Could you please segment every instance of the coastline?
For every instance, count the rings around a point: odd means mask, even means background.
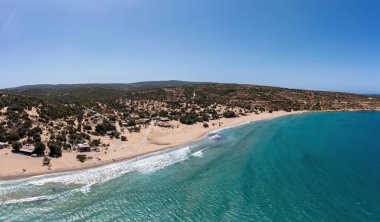
[[[60,173],[80,171],[99,167],[115,163],[126,161],[150,154],[166,150],[181,148],[194,143],[203,139],[208,135],[223,130],[251,123],[256,121],[265,120],[286,116],[305,113],[308,111],[299,111],[291,112],[280,111],[271,113],[251,114],[236,118],[227,119],[225,118],[214,121],[210,121],[210,128],[203,128],[201,123],[190,125],[182,125],[181,128],[173,129],[157,128],[151,129],[147,129],[141,133],[135,134],[137,138],[132,138],[132,142],[126,145],[133,151],[124,155],[120,154],[97,162],[95,158],[91,161],[81,163],[75,159],[73,163],[73,157],[80,153],[74,152],[70,152],[64,153],[64,156],[58,159],[52,159],[53,166],[50,170],[42,166],[42,159],[24,156],[17,154],[5,154],[9,164],[21,167],[19,164],[25,164],[21,166],[28,166],[39,163],[40,166],[34,166],[33,170],[24,172],[14,170],[10,172],[5,168],[0,169],[0,181],[5,181],[23,179],[36,176],[40,176]],[[119,149],[124,145],[117,141],[106,141],[110,143],[111,149]],[[4,150],[0,150],[0,162],[4,162]],[[164,138],[168,136],[168,140],[172,139],[171,143],[166,143],[160,138]],[[140,139],[139,143],[134,143],[133,139]],[[84,153],[90,156],[100,153]],[[178,140],[178,137],[183,137],[188,136],[183,139]],[[220,126],[215,124],[219,122],[223,123]],[[149,147],[144,150],[138,147]],[[166,135],[162,135],[164,131],[168,131]],[[13,155],[22,158],[12,158]],[[67,162],[67,164],[60,164],[60,162]],[[216,126],[212,126],[213,122]],[[144,134],[146,138],[144,142]]]
[[[19,155],[20,154],[11,154],[26,160],[33,160],[34,164],[39,161],[39,168],[33,172],[17,172],[14,170],[9,173],[6,168],[0,168],[0,182],[4,182],[14,180],[18,180],[36,176],[41,176],[69,172],[78,172],[84,170],[101,167],[110,164],[123,162],[154,153],[172,149],[179,149],[192,144],[203,139],[208,135],[214,133],[227,129],[251,123],[256,121],[272,119],[292,115],[297,115],[305,113],[309,113],[312,111],[295,111],[291,112],[280,111],[271,113],[251,114],[241,117],[228,119],[224,118],[214,121],[210,121],[210,123],[223,122],[221,126],[206,128],[202,128],[202,123],[198,123],[193,125],[182,125],[182,128],[189,129],[196,132],[192,132],[192,136],[181,141],[167,144],[161,144],[153,141],[158,138],[149,138],[149,133],[154,134],[150,132],[147,134],[144,142],[140,141],[135,144],[127,144],[128,148],[135,149],[131,151],[136,151],[136,147],[146,146],[151,148],[137,152],[132,152],[125,155],[116,156],[100,161],[94,161],[94,160],[82,163],[73,158],[75,155],[83,153],[71,152],[63,154],[66,155],[58,159],[52,159],[54,168],[48,170],[46,166],[41,166],[42,159]],[[178,134],[186,135],[186,130],[179,129],[169,130],[165,128],[158,128],[157,126],[156,130],[169,131],[167,136],[171,136]],[[371,111],[378,112],[379,110],[347,110],[341,111],[325,110],[320,112],[350,112]],[[107,140],[113,149],[116,146],[124,146],[120,142]],[[0,150],[0,162],[4,163],[3,159],[5,152],[10,151],[10,149]],[[144,131],[139,133],[133,133],[140,140],[146,132]],[[7,160],[16,164],[20,163],[20,162],[11,157]],[[56,164],[57,160],[68,163],[64,165]],[[84,153],[91,156],[91,154],[99,154],[97,153]],[[67,160],[71,155],[71,160]],[[145,130],[149,131],[150,129]]]

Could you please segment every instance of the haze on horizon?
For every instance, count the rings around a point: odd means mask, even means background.
[[[224,82],[243,83],[307,89],[341,91],[363,93],[380,93],[380,2],[375,0],[355,1],[351,0],[345,1],[326,0],[314,1],[286,0],[241,0],[237,1],[215,0],[206,1],[198,0],[187,1],[165,0],[158,1],[146,0],[111,0],[107,1],[75,0],[62,1],[22,0],[18,1],[2,0],[0,4],[0,88],[34,84],[97,83],[128,83],[132,82],[175,79],[190,81]]]

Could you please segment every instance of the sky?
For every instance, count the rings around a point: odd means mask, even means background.
[[[124,83],[155,80],[178,80],[241,83],[308,89],[327,90],[363,93],[380,93],[380,1],[376,0],[227,0],[68,0],[0,0],[0,88],[34,84],[89,83]]]

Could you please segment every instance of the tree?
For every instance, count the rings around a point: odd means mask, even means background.
[[[113,124],[106,122],[104,122],[101,124],[96,125],[96,127],[95,131],[100,134],[103,135],[104,135],[108,132],[106,131],[115,131],[116,129],[116,128]]]
[[[41,142],[36,142],[35,144],[35,148],[33,152],[33,154],[36,154],[38,156],[43,156],[46,148],[45,144]]]
[[[101,143],[100,139],[96,140],[92,140],[90,143],[91,146],[99,146]]]
[[[227,110],[229,111],[224,112],[223,115],[225,118],[232,118],[236,117],[236,113],[233,111]]]
[[[167,117],[168,116],[168,112],[163,110],[160,110],[158,114],[160,117]]]
[[[190,125],[195,123],[196,121],[197,123],[197,116],[195,114],[191,113],[192,114],[186,114],[180,118],[180,122],[183,124],[185,124]]]
[[[130,126],[136,126],[136,121],[134,119],[130,119],[129,121],[128,119],[127,125]]]
[[[60,144],[56,141],[49,141],[48,143],[49,151],[50,149],[49,156],[54,157],[61,157],[62,155],[62,149]]]
[[[203,127],[206,128],[210,127],[209,126],[209,124],[207,123],[203,123]]]
[[[13,131],[12,131],[8,133],[7,137],[8,141],[18,141],[20,138],[19,134],[17,133],[19,132]]]
[[[89,125],[84,125],[83,129],[87,131],[91,131],[92,129],[93,128]]]
[[[19,151],[22,146],[23,145],[19,142],[13,142],[12,144],[12,148],[14,152],[19,152]]]
[[[127,141],[127,137],[125,136],[121,136],[121,141]]]

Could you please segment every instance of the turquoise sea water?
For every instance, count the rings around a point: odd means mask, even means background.
[[[79,172],[37,177],[18,181],[0,182],[0,221],[380,221],[380,112],[375,112],[345,113],[310,113],[257,122],[217,132],[197,143],[187,147],[168,151],[135,160]]]

